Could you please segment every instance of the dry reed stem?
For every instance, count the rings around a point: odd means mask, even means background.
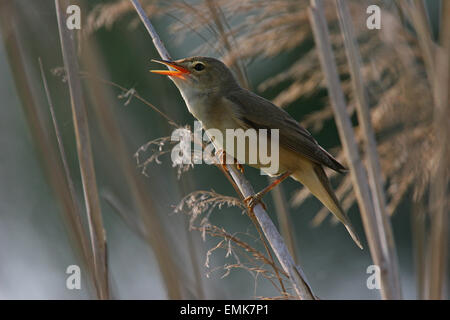
[[[89,239],[80,220],[80,213],[76,203],[76,197],[69,188],[70,180],[61,164],[61,157],[50,137],[51,129],[47,127],[42,110],[47,109],[41,104],[37,90],[42,83],[27,65],[26,60],[27,54],[23,29],[18,27],[22,18],[16,9],[14,3],[6,1],[0,1],[0,24],[4,42],[15,84],[33,140],[39,154],[39,159],[45,171],[46,177],[62,210],[64,220],[69,230],[70,239],[74,241],[77,252],[81,258],[83,265],[87,267],[87,272],[90,276],[94,276],[92,253],[89,244]]]
[[[296,265],[290,253],[281,236],[265,210],[261,204],[257,204],[253,209],[254,215],[279,261],[283,268],[288,274],[295,291],[301,299],[308,300],[314,300],[315,298],[307,282],[302,270]],[[253,188],[250,184],[235,166],[227,165],[230,173],[240,190],[240,191],[244,198],[248,197],[255,194]]]
[[[425,283],[419,282],[419,290],[425,290],[424,294],[420,291],[419,296],[429,299],[443,299],[447,281],[448,229],[448,202],[447,198],[448,170],[448,160],[449,128],[448,124],[450,111],[449,112],[450,42],[450,6],[446,0],[443,5],[440,33],[440,46],[433,41],[425,6],[423,1],[416,0],[411,3],[403,3],[402,8],[410,17],[416,32],[427,75],[428,84],[432,91],[434,105],[432,126],[435,138],[439,140],[433,165],[435,169],[430,180],[429,210],[430,218],[430,232],[427,245],[427,253],[422,257],[427,258],[425,272]],[[422,272],[421,264],[417,264],[418,269]]]
[[[378,231],[382,233],[380,237],[385,255],[389,255],[391,264],[390,268],[393,273],[393,278],[396,282],[393,286],[396,290],[397,297],[401,297],[401,290],[397,255],[393,235],[392,228],[386,210],[385,194],[383,188],[382,176],[377,149],[377,144],[370,114],[367,94],[361,72],[362,66],[360,53],[356,45],[356,38],[349,9],[345,0],[337,0],[336,5],[348,63],[356,102],[356,109],[363,139],[366,145],[368,179],[378,226]]]
[[[417,299],[421,300],[425,299],[426,291],[426,267],[427,263],[426,254],[426,211],[423,204],[423,200],[421,198],[420,201],[416,201],[413,205],[411,216],[411,222],[412,242],[414,250],[414,254],[416,286],[416,295]]]
[[[429,208],[431,219],[429,247],[428,290],[427,299],[445,299],[444,294],[448,279],[447,270],[447,266],[449,231],[449,208],[447,198],[448,194],[449,170],[446,163],[450,153],[450,127],[449,123],[450,119],[450,2],[444,1],[443,8],[442,20],[440,39],[440,46],[436,48],[433,62],[436,64],[434,68],[433,90],[435,99],[434,114],[434,128],[436,135],[440,142],[437,149],[438,156],[436,165],[437,167],[434,178],[431,179]]]
[[[403,8],[410,16],[416,32],[417,32],[419,45],[422,52],[422,57],[423,57],[429,83],[432,84],[435,78],[435,52],[436,46],[431,37],[431,30],[427,16],[426,11],[425,5],[423,0],[414,0],[412,3],[404,2],[401,4]]]
[[[294,290],[300,299],[314,299],[312,292],[306,281],[301,269],[296,266],[281,236],[268,215],[260,204],[254,207],[253,211],[258,222],[265,235],[283,268],[288,274]],[[153,42],[160,55],[164,59],[170,59],[170,55],[165,48],[156,32],[141,6],[138,0],[131,0],[142,21],[152,37]],[[227,165],[229,171],[234,181],[239,188],[243,197],[247,197],[254,194],[254,190],[239,170],[232,165]]]
[[[374,263],[380,267],[381,292],[384,299],[400,299],[400,294],[399,289],[395,284],[397,283],[395,270],[392,267],[390,256],[385,249],[387,246],[387,239],[380,236],[385,235],[384,224],[378,224],[368,184],[366,173],[359,154],[355,136],[350,119],[347,112],[345,99],[341,87],[335,60],[333,56],[333,51],[331,46],[327,23],[324,13],[323,4],[321,0],[311,0],[311,5],[309,9],[309,15],[314,37],[322,68],[327,84],[332,107],[334,112],[336,123],[341,141],[350,166],[350,173],[356,195],[372,257]]]
[[[93,254],[96,285],[97,292],[100,299],[109,299],[108,279],[107,260],[106,236],[104,231],[93,160],[88,122],[82,89],[76,52],[74,44],[74,31],[70,31],[66,25],[66,14],[62,8],[65,8],[70,4],[66,1],[55,0],[55,5],[64,64],[67,73],[68,83],[70,94],[78,157],[84,193],[87,217],[91,240],[91,245]]]
[[[229,39],[228,35],[226,31],[226,26],[223,25],[227,23],[220,8],[213,0],[205,0],[207,8],[208,8],[214,22],[217,27],[218,31],[218,38],[223,44],[227,52],[231,53],[233,50],[232,44]],[[236,62],[236,68],[234,68],[237,74],[237,76],[240,82],[245,88],[249,88],[249,84],[242,61],[239,58]]]
[[[66,154],[58,124],[56,118],[53,104],[47,82],[41,58],[38,59],[43,84],[50,111],[55,134],[57,139],[57,144],[65,175],[67,185],[74,210],[71,212],[74,229],[76,228],[78,236],[77,238],[80,243],[84,257],[85,262],[88,264],[88,270],[93,271],[94,267],[92,252],[89,246],[89,237],[83,226],[82,217],[82,210],[77,198],[77,197],[73,180],[71,176]],[[91,272],[91,276],[95,275]]]
[[[281,184],[274,188],[271,192],[274,203],[281,232],[281,234],[285,240],[288,248],[293,258],[295,263],[298,264],[297,248],[295,240],[296,238],[295,234],[292,221],[288,207],[288,202],[283,191],[282,184]],[[269,183],[274,181],[274,179],[269,179]]]
[[[145,230],[145,239],[153,250],[158,262],[160,271],[166,287],[169,299],[183,299],[181,273],[174,260],[171,254],[169,242],[166,237],[167,233],[160,218],[157,213],[153,195],[148,193],[142,179],[136,171],[134,164],[131,160],[123,137],[120,133],[120,126],[110,107],[113,103],[111,97],[105,89],[99,82],[93,81],[89,81],[88,89],[95,107],[93,109],[98,124],[102,134],[120,166],[128,188],[135,209],[141,218],[142,226]],[[81,59],[87,69],[94,74],[102,74],[101,70],[103,65],[97,53],[98,51],[92,42],[88,40],[84,44],[84,49]],[[160,110],[153,106],[156,110]]]

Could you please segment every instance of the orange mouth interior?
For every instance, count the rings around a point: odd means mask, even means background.
[[[150,70],[150,72],[160,74],[162,75],[173,76],[184,79],[184,75],[189,74],[189,70],[181,66],[180,66],[173,62],[169,61],[160,60],[156,60],[152,59],[152,61],[158,63],[163,64],[171,68],[176,69],[174,70]]]

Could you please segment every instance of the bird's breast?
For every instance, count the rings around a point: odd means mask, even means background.
[[[212,129],[217,129],[225,133],[225,129],[233,129],[237,128],[237,124],[233,119],[224,102],[219,98],[212,95],[197,93],[194,90],[186,93],[182,92],[183,97],[190,112],[195,118],[201,122],[203,127],[205,130]]]
[[[205,130],[217,149],[225,150],[227,154],[232,156],[242,164],[247,164],[259,168],[269,167],[268,163],[261,164],[261,156],[259,131],[255,131],[255,137],[254,141],[250,138],[240,137],[246,129],[242,127],[231,110],[230,102],[222,98],[216,99],[202,95],[194,95],[191,93],[182,95],[189,110],[194,117],[201,122],[203,129]],[[269,137],[269,141],[265,141],[264,145],[271,149],[271,142]],[[276,173],[284,172],[285,165],[281,164],[279,170],[283,170]],[[230,148],[229,139],[235,140]],[[243,144],[243,148],[239,149],[239,140]],[[229,129],[233,130],[242,129],[241,131],[227,131]],[[279,161],[279,159],[271,159],[274,161]]]

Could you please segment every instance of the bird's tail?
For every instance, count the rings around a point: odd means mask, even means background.
[[[326,175],[322,166],[310,162],[311,167],[307,168],[303,167],[292,174],[293,178],[301,183],[309,189],[313,195],[321,201],[340,221],[344,224],[350,235],[357,245],[362,249],[363,248],[359,239],[350,221],[340,205],[335,195],[327,176]]]

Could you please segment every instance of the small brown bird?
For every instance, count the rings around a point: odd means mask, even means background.
[[[337,160],[319,145],[312,135],[286,112],[269,101],[240,86],[227,66],[219,60],[208,57],[192,57],[174,61],[153,61],[169,66],[172,70],[151,70],[151,72],[170,76],[180,91],[191,114],[201,122],[204,129],[218,129],[225,134],[226,129],[279,129],[279,171],[271,176],[282,176],[263,190],[250,198],[246,199],[249,206],[253,207],[262,197],[266,193],[283,180],[290,176],[308,188],[345,226],[356,243],[362,250],[362,246],[346,214],[341,207],[333,191],[323,168],[325,166],[341,173],[347,171]],[[224,150],[226,154],[235,155],[234,150],[226,150],[226,145],[224,141],[216,147]],[[245,163],[264,170],[264,166],[258,163],[253,164]]]

